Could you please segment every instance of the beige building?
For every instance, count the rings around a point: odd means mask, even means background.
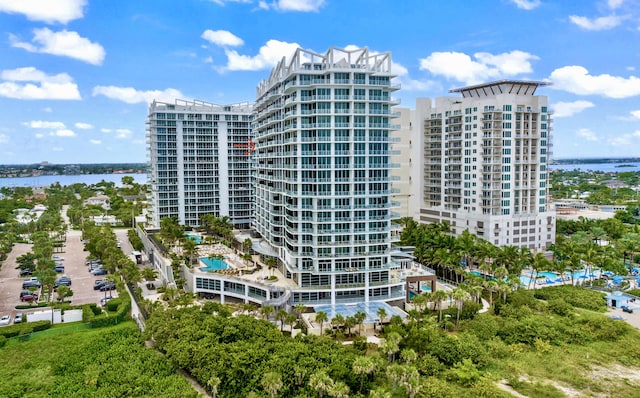
[[[498,246],[511,245],[529,248],[536,251],[543,250],[555,241],[555,213],[548,202],[548,169],[551,153],[551,113],[548,108],[547,97],[535,95],[536,88],[547,84],[538,82],[505,80],[452,90],[461,96],[442,97],[435,99],[418,99],[412,125],[422,132],[411,146],[412,176],[409,206],[416,219],[424,223],[448,221],[457,235],[466,229]]]

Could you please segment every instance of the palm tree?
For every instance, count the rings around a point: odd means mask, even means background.
[[[381,326],[384,322],[385,317],[386,319],[387,314],[386,309],[382,307],[379,307],[377,311],[377,314],[380,320],[380,321]]]
[[[271,314],[273,314],[275,308],[269,305],[263,305],[261,309],[261,313],[264,319],[268,320]]]
[[[207,385],[212,394],[213,398],[216,398],[218,391],[218,387],[221,381],[219,377],[212,375],[207,382]]]
[[[359,331],[358,332],[359,335],[362,335],[362,328],[365,318],[366,320],[366,315],[365,313],[361,311],[357,311],[354,315],[353,318],[354,316],[355,321],[358,326]]]
[[[325,392],[327,392],[334,384],[333,380],[329,377],[325,371],[321,369],[322,370],[318,370],[310,376],[309,382],[309,386],[318,392],[320,398],[323,398]]]
[[[301,314],[306,310],[306,306],[302,303],[299,303],[294,306],[293,310],[296,315],[298,320],[301,320]]]
[[[340,328],[344,325],[345,321],[345,319],[343,315],[341,314],[336,314],[331,320],[331,324],[336,327],[339,328]]]
[[[282,332],[284,332],[284,325],[288,314],[286,310],[282,309],[281,309],[276,312],[276,320],[280,321],[281,331]]]
[[[142,276],[147,282],[151,282],[155,280],[157,277],[157,271],[155,268],[145,267],[142,271]]]
[[[328,319],[328,316],[326,312],[322,311],[318,311],[316,314],[315,319],[315,321],[319,323],[320,325],[320,334],[322,335],[324,332],[323,327],[324,321],[325,323]]]
[[[410,368],[405,374],[402,380],[403,387],[404,387],[407,393],[409,398],[414,398],[416,393],[422,388],[422,385],[418,371],[414,368]]]
[[[361,379],[359,391],[362,391],[364,380],[367,376],[374,372],[375,368],[375,362],[369,357],[363,356],[359,356],[355,358],[352,367],[354,375],[359,375]]]
[[[345,318],[345,322],[344,324],[345,326],[348,330],[348,335],[351,336],[351,328],[352,328],[356,325],[356,321],[354,317],[352,316],[348,316]]]
[[[463,289],[458,287],[453,290],[451,297],[455,300],[456,300],[457,310],[456,323],[456,327],[458,324],[463,305],[464,300],[467,296],[467,292]]]
[[[338,398],[348,398],[349,394],[349,388],[345,383],[341,381],[338,381],[334,383],[333,384],[328,391],[328,393],[331,397]]]
[[[409,364],[417,359],[417,353],[412,349],[408,348],[401,350],[400,356],[405,363]]]
[[[455,244],[458,251],[462,256],[464,264],[467,267],[471,268],[473,262],[472,253],[475,248],[477,244],[477,236],[470,233],[468,229],[465,229],[456,239]]]
[[[489,299],[490,297],[489,303],[491,307],[493,304],[493,295],[498,289],[498,283],[494,280],[487,280],[489,281],[485,281],[485,287],[486,289],[489,293]]]
[[[273,257],[269,257],[265,260],[265,264],[269,270],[271,274],[272,277],[273,275],[273,270],[276,268],[277,264],[277,260]]]
[[[396,332],[388,333],[385,339],[382,343],[380,347],[385,354],[387,354],[388,360],[389,362],[393,362],[395,354],[399,349],[399,343],[401,340],[401,336]]]
[[[432,297],[434,301],[435,302],[439,312],[438,317],[438,321],[442,321],[442,303],[447,299],[448,295],[446,291],[442,290],[437,290],[434,292],[432,292]]]
[[[268,372],[263,375],[261,383],[265,390],[270,394],[271,398],[274,398],[279,390],[283,387],[283,384],[281,376],[278,372]]]

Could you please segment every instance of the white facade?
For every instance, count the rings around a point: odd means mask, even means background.
[[[399,300],[404,298],[404,283],[392,275],[393,264],[390,256],[393,226],[392,222],[390,133],[398,127],[391,124],[391,106],[398,103],[389,95],[399,88],[391,84],[391,57],[389,53],[371,54],[367,49],[347,50],[332,48],[322,55],[299,49],[290,60],[283,59],[272,71],[269,78],[258,85],[253,124],[255,147],[255,210],[254,229],[264,240],[261,245],[253,245],[255,250],[278,258],[280,271],[298,287],[293,289],[293,302],[309,305]]]
[[[398,116],[394,121],[399,123],[399,129],[391,132],[391,137],[392,163],[400,165],[391,170],[392,182],[392,200],[400,205],[394,211],[393,218],[412,217],[414,213],[411,209],[411,203],[412,193],[411,186],[413,179],[411,171],[414,166],[414,160],[411,151],[412,146],[416,137],[420,141],[418,136],[421,131],[413,129],[413,119],[415,112],[407,108],[393,108],[394,114]]]
[[[252,108],[251,104],[217,105],[199,101],[176,100],[174,104],[154,101],[150,106],[147,122],[148,152],[150,157],[151,211],[151,224],[159,229],[160,219],[177,215],[180,225],[199,226],[201,215],[228,216],[231,223],[238,228],[248,228],[251,223],[253,202],[252,179],[250,161],[251,150],[250,125]]]
[[[412,158],[420,160],[421,177],[419,182],[412,185],[416,200],[414,204],[420,211],[414,217],[422,222],[447,221],[457,235],[466,229],[484,239],[499,246],[510,245],[529,248],[535,251],[542,251],[555,241],[555,214],[548,201],[548,177],[551,152],[551,113],[548,108],[547,97],[534,95],[537,88],[545,83],[521,81],[500,81],[491,83],[467,87],[450,91],[460,93],[462,97],[438,97],[433,105],[430,99],[418,99],[416,105],[416,121],[422,125],[421,142],[413,147]]]

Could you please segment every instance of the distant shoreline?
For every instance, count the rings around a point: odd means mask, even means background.
[[[640,157],[634,157],[632,158],[583,158],[561,159],[556,159],[552,160],[551,165],[560,165],[583,164],[617,164],[640,163]],[[629,167],[624,165],[616,166],[617,167]]]
[[[97,175],[119,175],[142,174],[147,174],[147,172],[141,171],[135,171],[131,172],[94,172],[80,173],[58,174],[40,174],[32,175],[34,174],[22,175],[8,176],[4,175],[0,175],[0,179],[23,178],[34,178],[52,176],[50,177],[63,176],[74,176]]]

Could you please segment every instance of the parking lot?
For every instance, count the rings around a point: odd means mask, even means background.
[[[104,276],[93,276],[89,272],[85,262],[89,253],[84,250],[84,246],[81,240],[81,232],[76,230],[68,230],[64,252],[54,254],[62,257],[65,268],[64,274],[70,277],[72,281],[71,289],[73,293],[72,297],[65,299],[75,305],[91,303],[99,303],[100,299],[110,294],[115,295],[115,291],[111,292],[94,291],[93,288],[95,280],[104,278]],[[30,244],[16,244],[6,260],[0,269],[0,316],[9,315],[12,321],[17,312],[23,313],[29,310],[15,310],[16,305],[24,304],[19,298],[24,278],[19,277],[19,270],[15,269],[17,265],[16,258],[32,249]],[[56,300],[57,296],[54,291],[52,299]],[[46,301],[45,297],[39,298]]]

